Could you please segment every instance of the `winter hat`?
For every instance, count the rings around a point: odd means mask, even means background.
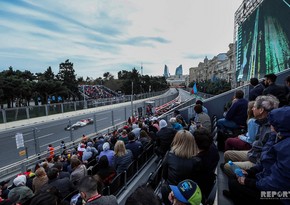
[[[196,205],[200,205],[202,197],[201,191],[198,185],[194,182],[191,180],[187,179],[182,181],[176,186],[172,185],[170,185],[170,187],[173,192],[175,198],[179,201],[186,204]]]
[[[167,127],[167,122],[166,121],[162,119],[161,121],[160,119],[159,125],[160,129],[166,127]]]
[[[15,186],[26,185],[26,176],[24,175],[20,175],[16,177],[13,181],[13,183]]]
[[[107,142],[106,141],[103,145],[103,150],[106,151],[110,149],[110,144]]]

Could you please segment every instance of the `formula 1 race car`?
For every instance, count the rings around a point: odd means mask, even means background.
[[[67,125],[64,129],[68,131],[71,130],[75,130],[81,127],[83,127],[89,124],[93,124],[93,122],[94,122],[92,118],[86,118],[88,119],[83,119],[78,121],[75,123],[71,125]]]

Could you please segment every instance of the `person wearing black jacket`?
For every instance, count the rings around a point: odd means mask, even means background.
[[[286,97],[288,93],[288,88],[285,86],[278,85],[275,83],[276,81],[277,76],[276,75],[272,73],[273,74],[269,74],[265,75],[265,83],[267,87],[263,90],[263,95],[267,95],[269,94],[273,95],[278,98],[279,102],[279,107],[281,107],[288,104],[287,101]]]
[[[156,153],[159,158],[159,159],[163,158],[167,151],[171,150],[170,149],[171,144],[177,131],[175,129],[167,127],[167,123],[166,121],[162,119],[159,123],[160,131],[159,130],[156,134],[156,146],[157,146],[155,150]]]
[[[262,95],[264,88],[265,88],[263,84],[262,83],[261,81],[260,84],[257,78],[251,78],[250,80],[250,84],[254,87],[250,90],[249,95],[249,101],[254,101],[258,96]]]
[[[198,128],[193,134],[199,151],[197,155],[201,160],[201,164],[199,173],[197,177],[195,177],[195,182],[197,183],[201,190],[203,198],[202,199],[202,203],[207,198],[214,184],[215,178],[216,180],[215,170],[220,159],[217,147],[215,145],[209,131],[205,128],[203,127]]]
[[[164,158],[163,165],[163,177],[165,181],[161,188],[162,198],[165,205],[169,205],[170,203],[168,199],[168,196],[171,191],[169,185],[177,185],[181,181],[186,179],[190,179],[195,180],[196,177],[198,177],[198,172],[200,171],[201,161],[199,157],[196,157],[197,153],[197,149],[193,135],[189,131],[183,130],[179,130],[176,134],[172,143],[171,149]]]

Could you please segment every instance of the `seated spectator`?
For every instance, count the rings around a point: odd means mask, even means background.
[[[72,167],[71,162],[73,159],[78,159],[78,156],[74,154],[72,155],[71,156],[68,160],[68,164],[69,163],[67,167],[67,171],[71,174],[73,171]]]
[[[59,191],[54,187],[52,187],[48,190],[43,192],[39,192],[31,201],[30,205],[61,205],[65,205],[68,203],[63,203],[59,194]]]
[[[50,168],[52,168],[54,164],[52,162],[52,158],[45,158],[47,159],[42,160],[44,161],[39,165],[44,167],[46,171]]]
[[[279,107],[281,107],[288,104],[287,101],[286,97],[288,93],[289,92],[287,87],[285,86],[275,84],[277,76],[275,74],[271,73],[264,76],[265,77],[265,81],[266,87],[263,91],[263,95],[267,95],[270,94],[278,98],[279,102]]]
[[[135,134],[136,138],[139,139],[140,135],[141,128],[137,125],[139,124],[134,124],[136,123],[132,124],[132,131],[131,132]]]
[[[92,158],[95,158],[96,157],[98,153],[97,149],[93,146],[93,142],[90,141],[86,144],[88,145],[86,146],[91,148],[92,156]]]
[[[29,205],[31,200],[34,195],[32,191],[29,187],[26,186],[26,176],[24,175],[18,175],[13,181],[13,183],[15,187],[11,190],[10,191],[8,195],[9,200],[14,204],[15,203],[19,203],[22,205]]]
[[[60,179],[65,178],[70,178],[70,173],[68,172],[64,172],[63,169],[63,164],[62,162],[58,162],[54,164],[53,168],[57,168],[59,172],[58,178]]]
[[[3,198],[2,193],[2,187],[0,183],[0,205],[13,205],[13,204],[9,199],[5,198]]]
[[[33,190],[32,186],[33,178],[35,177],[35,173],[33,173],[31,169],[27,169],[27,171],[23,173],[26,177],[26,186],[30,188],[32,190]]]
[[[82,162],[86,164],[87,162],[88,164],[88,162],[93,156],[93,154],[91,150],[91,147],[88,146],[84,151],[82,155]]]
[[[1,199],[6,199],[8,198],[8,194],[10,190],[8,188],[8,184],[10,180],[3,180],[5,181],[1,181],[0,184],[1,188],[0,189],[1,193],[0,196],[3,198]]]
[[[157,117],[153,117],[151,120],[152,122],[152,126],[156,128],[158,132],[160,130],[159,123],[159,121]]]
[[[184,119],[180,113],[180,111],[178,110],[174,110],[173,116],[175,117],[178,123],[182,125],[183,128],[186,128],[187,126],[187,124]]]
[[[161,205],[161,201],[159,200],[158,196],[154,194],[154,192],[151,188],[147,187],[144,185],[140,186],[126,199],[125,205]],[[143,197],[140,197],[141,196]]]
[[[126,130],[124,129],[123,129],[121,134],[118,139],[124,141],[125,144],[129,143],[128,142],[128,134]]]
[[[128,133],[128,138],[129,140],[126,146],[125,145],[126,149],[131,150],[131,151],[133,155],[133,159],[137,159],[139,155],[143,152],[143,146],[141,142],[137,140],[134,133],[133,132],[129,132],[131,133]]]
[[[151,139],[145,130],[141,130],[140,135],[140,140],[138,140],[142,143],[143,147],[146,147],[151,141]]]
[[[253,111],[253,108],[255,101],[250,101],[248,104],[248,122],[247,128],[248,130],[246,134],[239,135],[238,137],[232,138],[228,138],[225,142],[225,151],[230,150],[248,150],[250,149],[252,144],[256,138],[256,136],[258,132],[259,126],[256,122]]]
[[[156,133],[158,132],[160,128],[159,129],[159,125],[157,129],[157,125],[156,127],[157,124],[155,122],[155,125],[153,120],[152,122],[152,118],[149,122],[149,126],[148,126],[150,137],[151,135],[154,139]]]
[[[194,103],[197,105],[201,105],[202,107],[202,112],[206,114],[208,114],[208,112],[207,108],[203,106],[203,102],[200,100],[198,100]]]
[[[71,167],[73,171],[72,172],[70,176],[70,178],[71,182],[75,185],[77,185],[81,178],[87,175],[87,171],[86,166],[82,164],[82,162],[78,159],[71,159]]]
[[[196,114],[194,120],[195,124],[198,125],[196,124],[200,123],[200,126],[206,128],[210,133],[211,129],[211,120],[209,116],[207,115],[209,114],[204,113],[202,109],[202,106],[198,104],[196,105],[195,105],[194,109]]]
[[[107,204],[114,205],[118,205],[118,203],[116,197],[112,195],[106,196],[101,195],[101,187],[100,189],[101,184],[102,183],[98,182],[96,178],[92,176],[84,176],[80,181],[79,186],[78,184],[78,189],[82,198],[86,203],[86,205]]]
[[[220,165],[222,170],[229,176],[233,176],[235,175],[232,171],[230,167],[227,162],[230,160],[234,162],[238,166],[243,169],[248,169],[252,167],[257,163],[259,163],[261,154],[262,148],[267,140],[271,131],[269,123],[267,117],[270,111],[278,107],[279,103],[278,99],[273,96],[258,96],[255,101],[253,109],[253,112],[256,119],[256,122],[259,126],[259,130],[256,136],[256,140],[252,144],[252,148],[248,151],[243,151],[229,150],[224,153],[224,158],[225,162]]]
[[[196,157],[198,150],[194,138],[190,132],[185,130],[182,130],[177,132],[173,140],[172,144],[171,149],[164,158],[163,165],[163,177],[165,181],[161,189],[162,197],[164,204],[169,205],[170,203],[167,198],[170,191],[169,185],[177,185],[181,181],[188,178],[193,179],[199,175],[197,175],[200,170],[201,161],[200,158]]]
[[[156,134],[156,147],[155,151],[159,159],[158,161],[165,156],[166,152],[170,150],[170,147],[175,135],[177,132],[176,130],[170,127],[170,129],[168,126],[166,121],[162,119],[159,123],[160,127],[160,132],[159,130]]]
[[[247,115],[248,101],[242,97],[244,97],[244,92],[241,90],[237,90],[235,93],[235,95],[233,101],[234,101],[231,106],[227,112],[225,116],[225,118],[219,119],[217,122],[217,126],[220,130],[224,130],[228,129],[232,130],[238,128],[242,127],[241,126],[245,127],[246,125]]]
[[[199,186],[202,192],[203,196],[203,203],[206,201],[204,201],[208,196],[213,186],[216,178],[215,173],[216,168],[220,158],[219,155],[218,150],[214,143],[210,133],[207,129],[201,127],[194,132],[194,137],[199,151],[197,155],[195,155],[201,159],[201,161],[200,170],[198,174],[199,175],[195,177],[195,181]]]
[[[58,169],[56,168],[50,168],[47,174],[48,179],[48,184],[42,187],[43,192],[44,191],[48,190],[52,187],[55,187],[60,193],[60,195],[61,199],[62,199],[73,191],[75,190],[75,188],[72,183],[69,179],[70,178],[64,178],[60,179],[58,178],[59,174]]]
[[[288,106],[272,110],[268,116],[269,122],[273,131],[262,151],[260,163],[253,167],[247,170],[243,170],[244,176],[240,176],[229,180],[229,191],[224,191],[224,195],[231,197],[235,204],[285,204],[289,204],[289,198],[284,198],[278,195],[276,197],[272,195],[275,199],[281,199],[279,200],[264,200],[267,196],[266,192],[269,191],[278,193],[289,190],[290,178],[289,179],[290,171],[290,154],[289,150],[290,142],[290,128],[289,124],[290,114],[290,107]]]
[[[179,182],[177,186],[173,185],[170,185],[171,192],[170,193],[168,197],[172,205],[186,205],[188,204],[193,205],[197,205],[201,204],[202,196],[201,190],[200,189],[198,185],[193,181],[189,179],[187,179],[180,182]]]
[[[177,131],[184,129],[183,128],[183,126],[179,123],[175,117],[171,117],[173,118],[170,118],[169,122],[170,122],[174,130],[175,129]]]
[[[106,141],[107,142],[104,138],[104,136],[101,136],[95,146],[96,147],[97,145],[97,150],[99,153],[103,151],[103,145]],[[111,140],[109,140],[109,146],[111,144]]]
[[[116,175],[116,171],[114,167],[110,166],[109,163],[108,159],[106,155],[103,155],[99,160],[98,164],[99,172],[98,170],[97,174],[100,178],[105,186],[109,185],[112,181]]]
[[[53,160],[54,163],[58,162],[62,162],[63,160],[63,159],[62,155],[54,155]]]
[[[48,183],[48,178],[46,173],[43,167],[39,167],[35,172],[36,177],[33,179],[33,183],[32,184],[33,190],[35,194],[39,192],[44,185]]]
[[[103,155],[107,156],[109,162],[109,166],[114,166],[115,158],[114,154],[115,156],[115,154],[113,150],[110,150],[110,144],[107,142],[106,142],[102,145],[103,149],[102,147],[103,150],[97,158],[99,159],[103,156],[105,156]]]
[[[249,96],[249,101],[254,101],[258,96],[262,95],[264,88],[265,88],[263,84],[261,82],[260,84],[257,78],[252,78],[250,79],[250,83],[253,87],[250,89]]]
[[[117,174],[121,173],[126,170],[127,170],[128,167],[133,160],[133,155],[131,151],[132,150],[126,149],[124,142],[120,140],[118,140],[115,145],[114,149],[115,155],[115,162],[114,166],[117,172]]]
[[[85,144],[83,143],[79,143],[78,148],[77,149],[79,158],[82,159],[83,153],[86,149],[85,146]]]

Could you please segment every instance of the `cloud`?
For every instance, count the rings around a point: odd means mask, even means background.
[[[213,1],[209,0],[185,0],[181,1],[155,0],[85,0],[64,0],[60,1],[56,0],[1,0],[0,5],[0,30],[1,34],[0,45],[0,67],[6,69],[10,66],[20,70],[27,69],[34,73],[43,72],[51,65],[53,72],[58,73],[59,64],[68,59],[74,64],[74,68],[78,76],[99,78],[105,72],[110,72],[116,77],[119,70],[131,70],[135,67],[141,73],[140,67],[142,62],[144,74],[153,75],[162,75],[165,63],[173,74],[176,67],[182,64],[184,73],[188,73],[188,68],[196,66],[206,56],[211,57],[223,52],[227,52],[229,43],[233,42],[234,13],[243,0],[230,1],[226,0]]]

